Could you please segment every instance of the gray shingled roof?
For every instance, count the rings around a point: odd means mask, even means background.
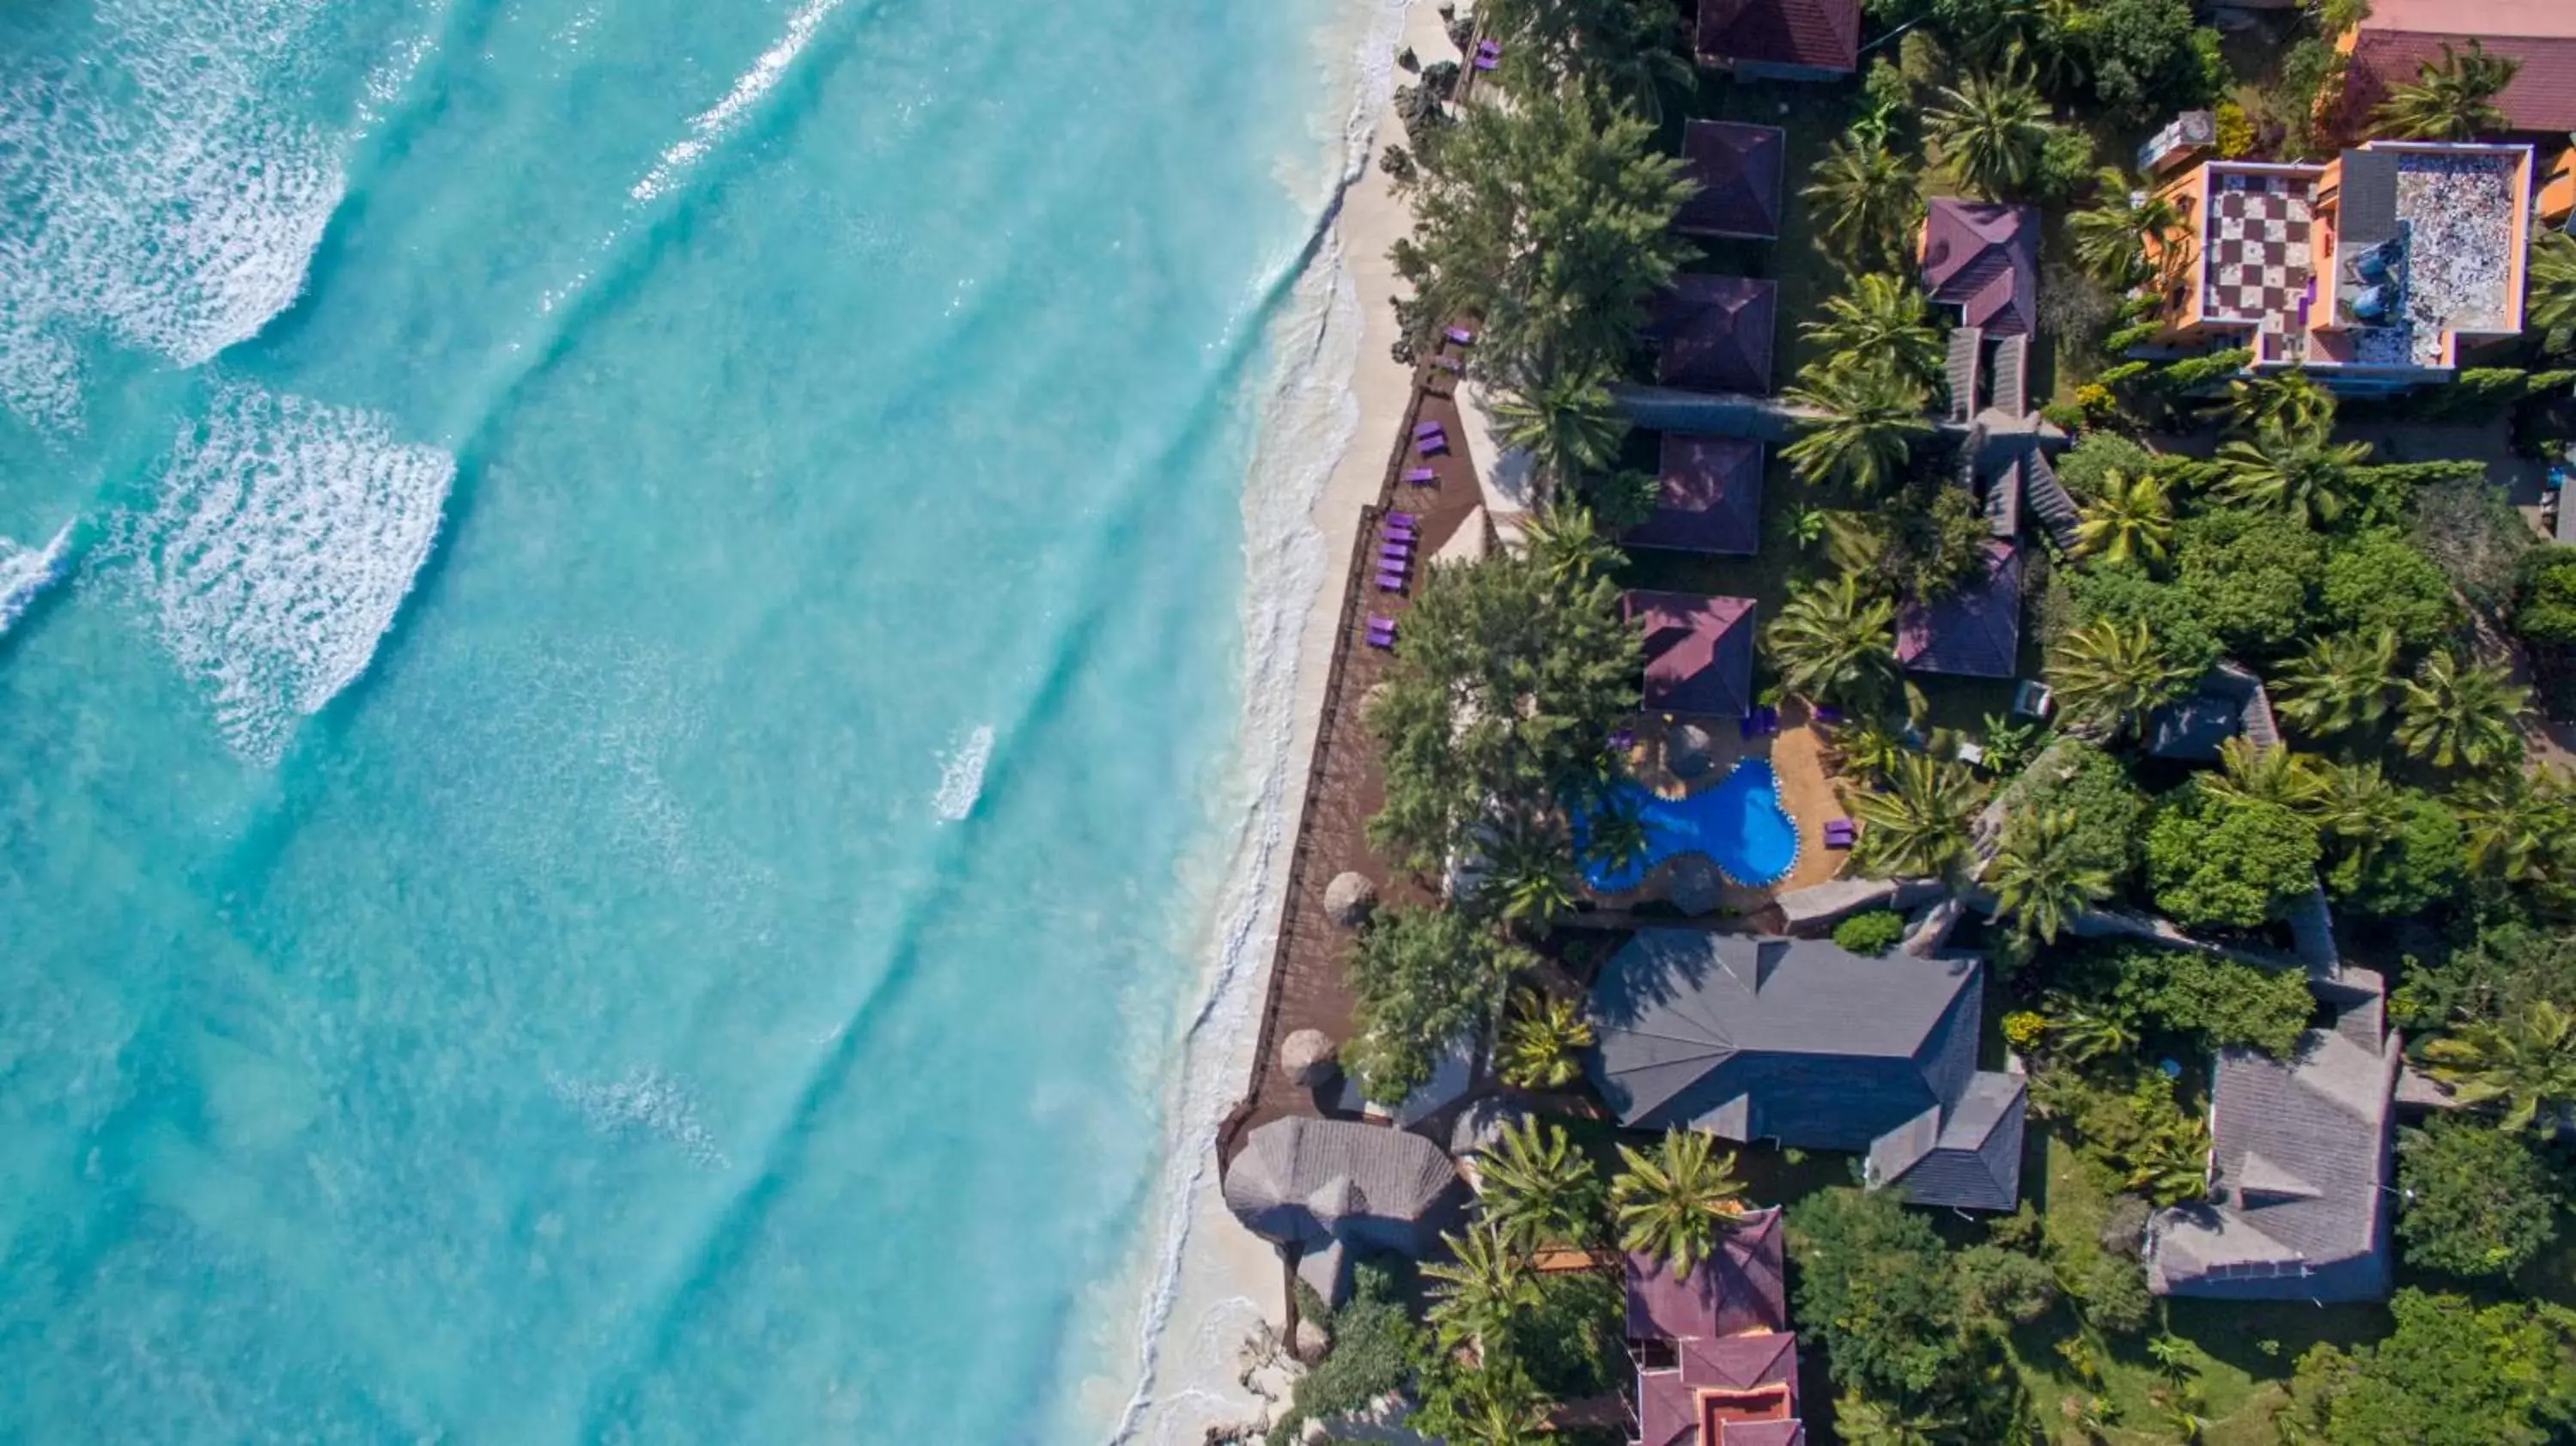
[[[1436,1245],[1442,1231],[1457,1224],[1466,1193],[1448,1156],[1429,1140],[1400,1130],[1357,1122],[1295,1117],[1275,1120],[1254,1130],[1223,1176],[1222,1191],[1227,1207],[1248,1229],[1298,1254],[1297,1273],[1329,1303],[1338,1303],[1348,1289],[1349,1253],[1393,1252],[1420,1259]]]
[[[1681,1123],[1741,1142],[1773,1137],[1784,1145],[1869,1152],[1879,1166],[1872,1183],[1900,1185],[1918,1202],[2008,1210],[2017,1194],[2022,1118],[2020,1083],[1975,1071],[1983,972],[1974,957],[1864,958],[1823,940],[1758,938],[1680,930],[1644,930],[1606,964],[1590,1003],[1598,1041],[1586,1054],[1586,1069],[1625,1125],[1648,1129]]]
[[[2232,1048],[2220,1054],[2212,1093],[2213,1185],[2209,1202],[2159,1212],[2149,1227],[2149,1286],[2157,1293],[2242,1299],[2366,1300],[2384,1297],[2390,1283],[2386,1247],[2393,1091],[2401,1058],[2400,1041],[2381,1035],[2376,992],[2328,985],[2323,993],[2351,999],[2333,1029],[2308,1031],[2295,1058],[2280,1062],[2250,1050]]]

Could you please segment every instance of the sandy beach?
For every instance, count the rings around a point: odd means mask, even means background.
[[[1366,125],[1368,163],[1343,192],[1339,210],[1304,282],[1322,301],[1313,337],[1298,339],[1323,369],[1349,368],[1338,457],[1313,496],[1297,543],[1310,580],[1294,635],[1284,787],[1263,828],[1270,842],[1257,862],[1258,892],[1243,945],[1259,965],[1221,980],[1194,1028],[1193,1081],[1215,1086],[1214,1097],[1186,1109],[1179,1143],[1198,1157],[1175,1211],[1178,1263],[1145,1331],[1143,1380],[1115,1439],[1145,1446],[1200,1446],[1212,1426],[1250,1422],[1269,1414],[1288,1377],[1277,1364],[1259,1368],[1249,1345],[1282,1326],[1283,1271],[1273,1247],[1239,1227],[1223,1207],[1206,1103],[1220,1116],[1242,1094],[1252,1060],[1302,791],[1299,786],[1314,750],[1350,553],[1363,508],[1376,499],[1410,395],[1413,371],[1393,359],[1395,276],[1387,252],[1409,227],[1409,212],[1375,162],[1387,143],[1404,135],[1390,95],[1408,76],[1398,72],[1375,82],[1374,116]],[[1455,56],[1433,0],[1411,0],[1398,16],[1391,2],[1367,43],[1392,53],[1409,46],[1427,64]],[[1265,546],[1256,521],[1251,546]]]

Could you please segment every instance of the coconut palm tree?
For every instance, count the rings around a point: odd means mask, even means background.
[[[2330,431],[2337,411],[2333,394],[2312,380],[2302,367],[2230,381],[2219,408],[2228,425],[2239,431],[2259,434],[2265,426],[2275,427],[2291,435],[2324,437]]]
[[[2432,1077],[2452,1086],[2455,1099],[2471,1107],[2501,1106],[2503,1128],[2553,1133],[2576,1099],[2576,1018],[2545,998],[2507,1019],[2473,1021],[2423,1046]]]
[[[2366,443],[2333,444],[2319,428],[2296,430],[2278,425],[2260,427],[2253,438],[2226,442],[2216,455],[2222,471],[2215,491],[2223,499],[2286,513],[2295,523],[2322,525],[2333,522],[2350,502],[2355,469],[2368,459],[2371,450]]]
[[[1580,1077],[1581,1067],[1576,1052],[1594,1042],[1594,1030],[1573,1001],[1525,989],[1515,1001],[1512,1013],[1505,1025],[1498,1071],[1505,1083],[1515,1088],[1538,1091],[1563,1089]]]
[[[2124,1018],[2110,1013],[2078,1009],[2051,1023],[2049,1033],[2057,1051],[2073,1062],[2086,1063],[2103,1058],[2125,1055],[2137,1047],[2139,1038],[2134,1025]]]
[[[1631,110],[1651,125],[1661,126],[1666,116],[1666,93],[1688,94],[1696,89],[1698,71],[1686,58],[1680,16],[1671,6],[1649,0],[1645,3],[1592,8],[1603,15],[1616,16],[1617,34],[1591,54],[1592,70],[1609,92],[1625,100]]]
[[[2113,289],[2125,289],[2150,279],[2154,269],[2149,260],[2150,247],[2167,245],[2167,238],[2183,230],[2184,220],[2178,207],[2117,168],[2103,168],[2096,176],[2096,197],[2091,205],[2068,215],[2068,230],[2076,259],[2090,275]]]
[[[1721,1231],[1745,1210],[1739,1199],[1746,1186],[1734,1175],[1734,1155],[1714,1153],[1711,1136],[1677,1127],[1670,1129],[1651,1156],[1623,1143],[1618,1148],[1625,1167],[1613,1180],[1611,1196],[1622,1249],[1661,1257],[1675,1276],[1684,1275],[1713,1252]]]
[[[2180,694],[2192,679],[2192,669],[2174,659],[2141,619],[2125,624],[2106,618],[2072,629],[2061,638],[2049,656],[2048,677],[2062,714],[2080,726],[2098,728],[2119,737],[2139,725],[2150,711]]]
[[[1861,791],[1851,798],[1851,810],[1871,825],[1857,853],[1866,872],[1879,877],[1946,876],[1959,863],[1972,841],[1975,819],[1987,791],[1969,767],[1910,750],[1896,759],[1883,787]]]
[[[2513,883],[2533,883],[2549,874],[2560,851],[2576,836],[2576,796],[2563,773],[2545,769],[2503,771],[2472,781],[2452,797],[2463,825],[2468,861],[2472,867]]]
[[[1585,814],[1583,832],[1578,844],[1578,860],[1588,866],[1616,875],[1644,859],[1651,845],[1648,830],[1639,809],[1621,792],[1595,801]]]
[[[2518,721],[2527,704],[2530,690],[2512,682],[2504,667],[2467,661],[2447,650],[2431,654],[2403,686],[2396,740],[2412,755],[2445,769],[2461,765],[2474,770],[2519,759],[2522,747]]]
[[[1577,367],[1537,365],[1495,399],[1494,410],[1506,445],[1527,455],[1538,472],[1552,486],[1569,487],[1582,475],[1607,467],[1616,456],[1629,425],[1606,389],[1615,374],[1607,364],[1596,363]]]
[[[1803,333],[1841,358],[1857,362],[1879,357],[1892,358],[1900,370],[1926,382],[1941,375],[1944,358],[1943,340],[1931,320],[1922,293],[1902,277],[1872,272],[1852,279],[1848,292],[1825,299],[1823,319],[1803,325]]]
[[[1800,480],[1812,484],[1843,482],[1862,494],[1875,493],[1900,474],[1910,455],[1911,443],[1933,430],[1925,412],[1929,397],[1926,387],[1887,356],[1861,358],[1827,357],[1802,368],[1798,383],[1784,393],[1786,401],[1819,414],[1801,421],[1801,434],[1782,450]]]
[[[1556,1243],[1581,1243],[1589,1239],[1603,1188],[1589,1158],[1576,1148],[1560,1126],[1527,1117],[1504,1127],[1495,1143],[1476,1156],[1479,1217],[1494,1224],[1508,1243],[1528,1253]]]
[[[2320,803],[2328,786],[2318,759],[2281,746],[2263,748],[2241,735],[2225,740],[2220,747],[2221,771],[2204,777],[2203,786],[2213,796],[2249,802],[2272,802],[2296,812],[2306,812]]]
[[[1524,534],[1529,552],[1559,591],[1570,594],[1619,565],[1622,559],[1618,550],[1600,534],[1593,513],[1577,504],[1561,503],[1540,509],[1524,522]]]
[[[1574,907],[1570,852],[1563,837],[1547,824],[1525,820],[1505,830],[1489,849],[1488,868],[1478,894],[1497,902],[1502,919],[1536,934]]]
[[[1982,879],[1997,895],[1996,918],[2013,922],[2020,937],[2052,943],[2073,920],[2112,893],[2115,883],[2113,870],[2094,863],[2069,846],[2078,824],[2072,810],[2056,809],[2016,816]]]
[[[2415,82],[2393,85],[2373,114],[2374,134],[2391,139],[2461,141],[2506,129],[2510,119],[2494,99],[2509,85],[2520,67],[2517,58],[2488,55],[2474,37],[2463,52],[2443,42],[2441,61],[2422,61]]]
[[[1898,266],[1903,260],[1907,241],[1922,213],[1919,190],[1913,164],[1879,137],[1835,139],[1802,192],[1817,220],[1821,242],[1833,254],[1855,269]]]
[[[2367,864],[2399,824],[2399,793],[2386,780],[2377,762],[2363,761],[2328,765],[2318,771],[2319,789],[2308,807],[2320,828],[2333,836]]]
[[[2124,563],[2133,558],[2152,563],[2164,561],[2173,535],[2173,513],[2167,488],[2152,475],[2127,476],[2115,470],[2106,472],[2099,497],[2082,509],[2077,530],[2078,553],[2112,563]]]
[[[2057,126],[2048,116],[2046,103],[2033,86],[2028,68],[2016,56],[2009,56],[2001,72],[1966,76],[1958,85],[1942,89],[1942,100],[1927,113],[1928,130],[1945,162],[1965,185],[1994,199],[2023,190],[2036,175],[2044,149]]]
[[[1942,1404],[1921,1400],[1900,1402],[1882,1399],[1846,1389],[1835,1403],[1836,1436],[1848,1446],[1938,1446],[1961,1439],[1955,1434],[1962,1423],[1956,1413]]]
[[[1813,581],[1799,587],[1761,633],[1762,648],[1786,692],[1810,699],[1845,700],[1875,696],[1896,677],[1892,638],[1895,610],[1892,600],[1862,592],[1857,576],[1846,572],[1830,582]]]
[[[2375,725],[2386,713],[2397,686],[2396,665],[2398,638],[2393,628],[2383,628],[2374,634],[2345,633],[2319,637],[2299,656],[2285,664],[2269,693],[2278,716],[2303,732],[2322,736]]]
[[[1530,1269],[1528,1257],[1511,1243],[1493,1221],[1485,1220],[1473,1223],[1461,1234],[1443,1235],[1452,1259],[1423,1266],[1423,1274],[1435,1282],[1428,1288],[1432,1303],[1426,1315],[1444,1345],[1482,1344],[1503,1338],[1517,1313],[1534,1308],[1543,1300],[1535,1272]]]
[[[2541,334],[2546,351],[2563,354],[2576,344],[2576,238],[2559,229],[2535,227],[2526,274],[2526,327]]]

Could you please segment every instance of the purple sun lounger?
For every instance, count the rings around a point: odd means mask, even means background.
[[[1402,478],[1405,483],[1415,485],[1437,485],[1437,472],[1431,467],[1414,467],[1405,471]]]
[[[1403,526],[1409,528],[1415,525],[1418,519],[1412,514],[1398,511],[1391,511],[1386,516],[1390,524]]]
[[[1426,438],[1418,438],[1416,442],[1417,451],[1425,458],[1448,453],[1448,444],[1444,435],[1434,435]]]
[[[1451,342],[1461,346],[1467,346],[1473,343],[1475,334],[1467,328],[1452,326],[1446,329],[1445,336]]]
[[[1444,434],[1445,426],[1436,419],[1420,422],[1413,430],[1413,437],[1420,439]]]

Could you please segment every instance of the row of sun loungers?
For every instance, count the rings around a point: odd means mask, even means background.
[[[1378,555],[1378,587],[1384,592],[1402,592],[1406,585],[1408,572],[1418,540],[1413,519],[1409,514],[1391,513],[1388,517]]]
[[[1855,846],[1857,835],[1857,825],[1852,819],[1829,819],[1824,826],[1824,839],[1826,847],[1833,850],[1849,850]]]
[[[1418,424],[1413,433],[1415,447],[1419,454],[1426,458],[1446,454],[1450,449],[1444,426],[1435,420]]]
[[[1381,649],[1390,649],[1394,646],[1396,625],[1394,619],[1373,615],[1368,618],[1366,640],[1370,646]]]

